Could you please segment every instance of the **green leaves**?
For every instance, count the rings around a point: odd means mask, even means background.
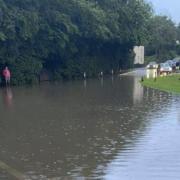
[[[12,76],[12,83],[16,85],[19,85],[27,83],[29,84],[36,83],[38,80],[39,75],[42,68],[42,64],[40,60],[36,58],[30,56],[24,55],[25,56],[21,56],[16,59],[15,60],[12,64],[11,66]]]
[[[174,58],[175,53],[172,51],[175,51],[176,41],[177,37],[175,24],[172,21],[172,20],[165,16],[153,16],[149,22],[149,30],[147,36],[148,34],[149,39],[147,55],[155,55],[157,60],[162,61],[166,60],[164,59],[169,59]]]
[[[38,31],[40,27],[39,26],[39,20],[38,13],[36,12],[29,11],[19,10],[16,15],[15,25],[17,36],[18,36],[24,40],[31,39]]]
[[[174,40],[174,25],[166,19],[153,17],[151,6],[143,0],[53,0],[0,0],[0,67],[2,69],[6,65],[10,66],[13,74],[14,84],[31,83],[37,79],[42,67],[54,74],[54,79],[67,78],[74,78],[82,75],[85,70],[88,76],[96,75],[100,71],[105,71],[109,72],[112,68],[116,68],[117,72],[121,67],[127,67],[133,64],[132,50],[134,45],[147,45],[153,51],[169,43],[169,46]],[[158,42],[155,48],[154,43],[158,38]],[[162,34],[168,34],[163,40]]]
[[[3,32],[0,32],[0,41],[5,41],[7,37],[6,36]]]

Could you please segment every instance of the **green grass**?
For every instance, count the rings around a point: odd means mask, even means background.
[[[157,77],[156,81],[152,78],[148,79],[144,79],[144,82],[143,80],[142,85],[153,88],[165,91],[171,92],[180,93],[180,74],[176,74],[178,75],[171,75],[164,77]]]

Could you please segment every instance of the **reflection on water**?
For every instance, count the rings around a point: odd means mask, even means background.
[[[101,86],[102,88],[104,84],[104,80],[102,76],[100,79]]]
[[[83,84],[85,89],[87,86],[87,81],[86,79],[82,82],[85,82]]]
[[[150,180],[159,179],[167,180],[171,179],[175,180],[180,178],[180,172],[179,174],[180,164],[180,156],[178,150],[180,147],[179,139],[178,139],[180,128],[177,117],[178,112],[179,108],[176,109],[177,103],[179,103],[179,97],[178,100],[173,101],[169,108],[164,108],[151,116],[149,116],[149,121],[151,121],[151,126],[146,127],[148,131],[141,137],[136,140],[135,144],[130,144],[127,149],[119,151],[119,152],[114,158],[108,165],[105,170],[106,174],[103,179],[117,179],[117,177],[121,177],[123,180],[136,179],[152,179]]]
[[[102,79],[73,82],[69,82],[62,84],[45,84],[40,86],[29,88],[13,88],[13,108],[10,112],[6,107],[4,101],[0,101],[0,162],[7,164],[10,169],[3,170],[0,165],[0,179],[7,179],[12,176],[11,169],[14,169],[25,177],[25,179],[58,179],[62,178],[73,179],[83,178],[96,179],[152,179],[156,176],[156,179],[179,179],[180,157],[179,152],[180,144],[177,137],[180,135],[180,125],[178,115],[179,102],[180,98],[167,93],[141,87],[139,83],[139,79],[132,76],[114,77],[113,82],[111,77]],[[0,92],[2,98],[4,98],[4,93],[2,89]]]
[[[7,87],[3,89],[2,96],[4,104],[5,107],[10,108],[12,107],[13,103],[13,94],[11,88],[12,87]]]
[[[112,74],[111,78],[112,86],[114,83],[114,76]]]
[[[143,95],[144,91],[143,86],[139,83],[139,79],[138,78],[134,78],[134,82],[133,93],[133,98],[134,104],[139,103],[143,100]]]

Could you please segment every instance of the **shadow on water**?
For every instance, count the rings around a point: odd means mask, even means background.
[[[154,113],[160,113],[165,110],[172,102],[173,97],[169,94],[160,92],[150,89],[143,88],[139,83],[139,79],[132,77],[116,77],[107,79],[91,80],[87,80],[75,82],[69,82],[62,84],[45,84],[37,87],[27,88],[17,88],[13,89],[13,97],[11,89],[0,91],[4,102],[0,104],[0,112],[1,116],[0,125],[0,159],[11,167],[19,170],[27,177],[38,179],[44,179],[56,177],[102,177],[106,172],[104,171],[108,165],[119,152],[135,148],[136,142],[145,135],[151,126],[152,120],[150,120]],[[5,115],[4,107],[11,107],[13,103],[13,111],[9,111]],[[163,102],[164,106],[160,107]]]

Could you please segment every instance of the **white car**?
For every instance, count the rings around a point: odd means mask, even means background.
[[[159,68],[160,74],[165,73],[171,73],[172,71],[172,67],[167,63],[161,63],[160,66],[160,70]]]
[[[157,69],[158,68],[158,64],[155,62],[151,62],[145,67],[148,69]]]

